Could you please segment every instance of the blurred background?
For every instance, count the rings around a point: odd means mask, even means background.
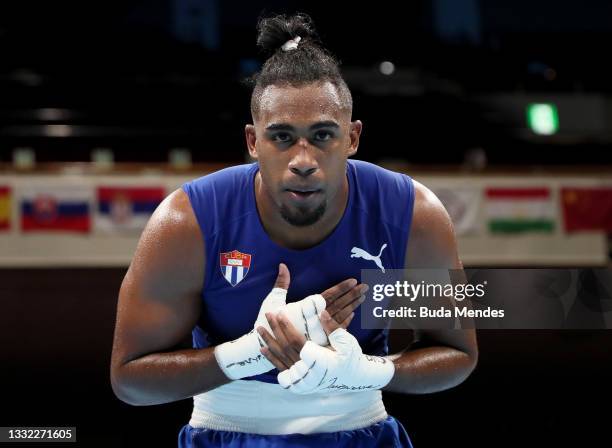
[[[191,400],[154,407],[131,407],[117,400],[110,389],[108,371],[118,289],[144,225],[159,201],[185,181],[247,160],[243,129],[250,120],[249,91],[242,81],[258,70],[263,61],[255,46],[257,17],[263,14],[305,12],[312,16],[324,43],[342,60],[344,75],[354,95],[354,118],[365,122],[358,158],[404,172],[429,186],[442,199],[454,222],[465,267],[610,268],[612,216],[612,65],[607,55],[612,44],[612,3],[604,0],[445,0],[363,3],[298,1],[138,0],[73,2],[20,0],[0,2],[0,418],[0,425],[76,425],[79,446],[175,445],[179,428],[190,419]],[[480,331],[481,360],[469,381],[451,391],[427,396],[386,395],[387,409],[404,423],[416,446],[601,446],[610,443],[608,406],[611,402],[612,336],[608,330],[536,331]]]

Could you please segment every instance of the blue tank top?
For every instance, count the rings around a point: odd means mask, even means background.
[[[192,333],[194,349],[212,346],[238,338],[252,329],[262,302],[273,286],[278,272],[278,265],[281,261],[289,267],[291,280],[286,302],[298,301],[309,295],[319,293],[348,278],[361,279],[361,269],[378,269],[375,261],[350,256],[352,248],[357,247],[374,256],[381,252],[380,260],[384,269],[403,269],[414,203],[414,187],[410,178],[363,161],[347,160],[349,195],[346,209],[339,223],[329,236],[315,246],[304,250],[294,250],[283,247],[272,241],[262,226],[255,202],[254,178],[258,170],[258,163],[230,167],[183,184],[203,234],[206,257],[205,278],[202,293],[203,306],[200,318]],[[383,330],[365,330],[360,328],[360,307],[348,329],[359,341],[364,353],[381,356],[387,354],[387,332]],[[276,384],[277,370],[249,378]]]

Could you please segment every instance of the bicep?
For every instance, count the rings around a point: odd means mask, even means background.
[[[143,231],[134,256],[120,289],[113,352],[113,364],[122,364],[147,354],[167,350],[178,344],[189,334],[199,318],[200,308],[200,293],[203,282],[204,262],[204,247],[202,236],[185,193],[178,189],[162,202]]]
[[[457,244],[452,222],[445,208],[436,196],[422,184],[415,182],[415,188],[416,192],[411,231],[407,247],[405,266],[408,269],[437,269],[446,270],[463,268],[458,255]],[[431,341],[458,349],[475,355],[477,351],[475,330],[471,329],[459,330],[430,330],[418,330],[417,338],[422,342]]]

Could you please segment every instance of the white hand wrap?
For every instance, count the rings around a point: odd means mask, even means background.
[[[257,318],[252,331],[235,340],[221,344],[215,347],[214,353],[217,361],[222,370],[228,378],[235,380],[264,373],[274,368],[273,364],[269,362],[265,356],[261,354],[260,349],[266,345],[255,329],[260,326],[266,328],[270,334],[273,334],[265,316],[269,312],[278,313],[282,310],[297,330],[305,336],[307,340],[311,340],[318,344],[327,345],[328,341],[319,319],[321,312],[326,308],[326,300],[320,295],[311,295],[298,302],[286,304],[287,290],[280,288],[273,288],[261,305]]]
[[[388,384],[394,375],[395,369],[392,361],[383,357],[364,355],[355,337],[340,327],[329,335],[329,341],[335,351],[316,345],[308,340],[300,352],[300,360],[289,369],[279,373],[278,381],[281,386],[297,394],[306,394],[323,391],[354,392],[366,390],[380,389]]]

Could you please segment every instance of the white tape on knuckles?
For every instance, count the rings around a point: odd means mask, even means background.
[[[382,357],[368,355],[364,355],[355,337],[340,327],[329,335],[329,341],[334,350],[319,346],[309,341],[305,344],[300,353],[300,360],[289,369],[279,373],[278,378],[280,386],[297,394],[308,394],[322,391],[355,392],[380,389],[388,384],[394,375],[395,369],[392,361]]]

